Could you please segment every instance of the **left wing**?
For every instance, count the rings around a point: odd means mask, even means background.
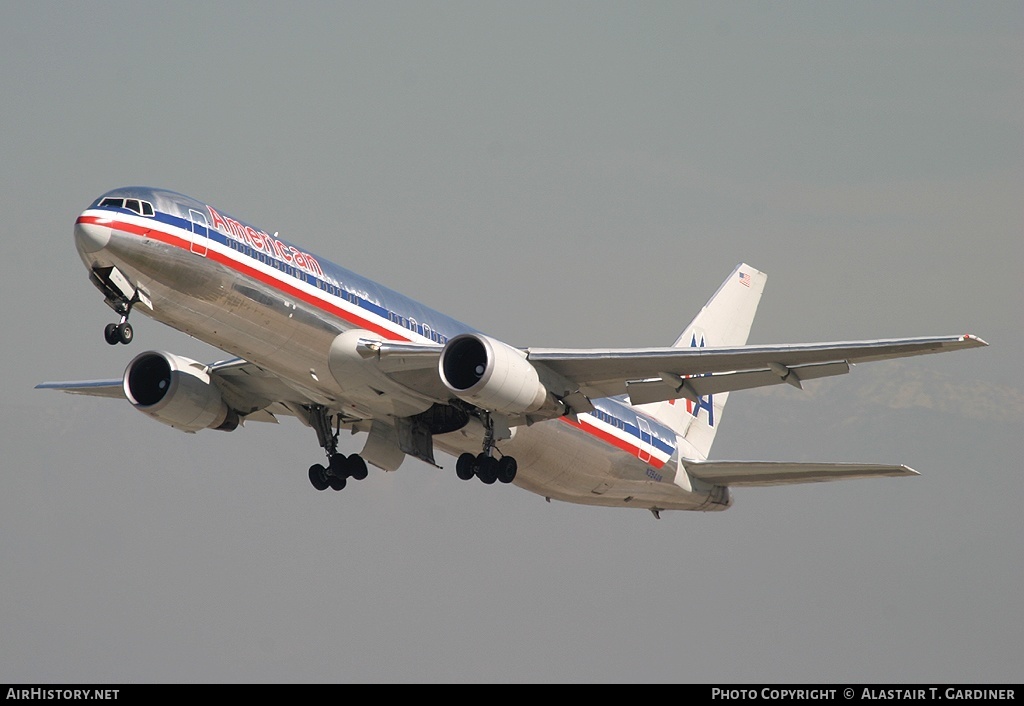
[[[798,385],[800,380],[847,373],[851,364],[986,346],[984,341],[974,336],[965,335],[847,342],[758,346],[688,348],[649,348],[606,350],[529,349],[527,359],[545,366],[580,385],[580,391],[593,398],[628,393],[635,382],[653,383],[663,389],[661,395],[645,391],[643,403],[688,397],[687,388],[699,395],[787,382]]]
[[[519,349],[521,354],[541,373],[540,377],[553,396],[575,412],[588,412],[588,399],[628,394],[633,405],[684,398],[695,399],[710,394],[785,383],[800,387],[801,381],[848,373],[852,364],[980,347],[988,345],[977,336],[963,335],[827,343],[722,347],[672,347],[617,349],[558,349],[536,348]],[[372,360],[385,373],[404,384],[436,397],[442,389],[438,382],[438,365],[446,350],[437,346],[364,340],[360,349],[367,360]],[[543,417],[530,413],[529,422]]]

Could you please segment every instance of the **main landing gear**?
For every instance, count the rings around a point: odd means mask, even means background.
[[[328,461],[327,465],[315,464],[309,467],[309,479],[314,488],[320,491],[330,488],[338,492],[347,486],[347,479],[362,480],[368,476],[368,469],[364,459],[358,453],[348,456],[338,453],[337,448],[340,429],[341,415],[333,415],[338,423],[332,431],[331,417],[324,406],[314,405],[309,408],[311,424],[316,431],[319,443],[325,450]]]
[[[506,484],[510,483],[515,479],[518,467],[515,457],[503,455],[500,459],[494,458],[495,446],[495,425],[490,415],[485,415],[483,419],[486,431],[484,438],[483,450],[480,454],[462,453],[456,461],[456,474],[462,480],[469,480],[476,476],[485,484],[492,484],[498,481]]]
[[[335,491],[339,491],[346,487],[348,478],[359,480],[365,479],[368,474],[368,468],[362,457],[355,453],[347,457],[339,453],[333,453],[328,456],[328,465],[314,464],[309,469],[309,478],[312,485],[319,491],[325,490],[329,487]]]
[[[318,492],[330,488],[338,492],[345,488],[349,479],[362,480],[369,476],[366,461],[358,453],[346,456],[338,452],[338,440],[342,418],[342,414],[331,414],[323,405],[310,405],[305,407],[310,424],[317,433],[318,442],[327,454],[327,464],[315,464],[309,467],[309,481]],[[480,454],[464,453],[457,458],[456,473],[461,480],[469,480],[477,476],[484,484],[512,483],[517,475],[518,464],[514,457],[506,455],[496,458],[494,424],[486,415],[483,420],[486,428],[483,450]]]
[[[515,479],[518,467],[515,459],[509,455],[498,459],[484,453],[476,455],[469,453],[464,453],[459,456],[456,465],[456,475],[463,480],[469,480],[476,476],[485,484],[492,484],[498,481],[502,483],[510,483]]]

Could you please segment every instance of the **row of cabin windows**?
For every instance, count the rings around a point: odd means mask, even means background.
[[[123,208],[144,216],[154,216],[154,210],[151,203],[139,199],[107,197],[102,200],[99,205],[100,207],[119,208]]]
[[[624,421],[599,409],[595,409],[592,414],[597,418],[618,428],[626,431],[626,425]]]

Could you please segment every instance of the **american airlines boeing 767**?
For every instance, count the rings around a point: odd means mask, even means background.
[[[272,422],[289,415],[313,429],[327,459],[308,468],[308,479],[317,490],[339,489],[368,475],[368,464],[386,471],[396,471],[408,455],[436,467],[435,449],[453,455],[458,478],[514,484],[547,498],[590,505],[645,508],[658,517],[663,510],[723,510],[731,505],[730,487],[787,484],[860,477],[917,475],[904,465],[709,460],[729,392],[784,383],[799,388],[803,381],[849,373],[850,364],[986,346],[979,337],[960,335],[812,344],[745,345],[767,275],[741,263],[669,347],[620,349],[551,349],[511,346],[197,200],[166,190],[130,186],[105,193],[76,219],[74,241],[91,280],[118,317],[103,330],[111,346],[133,342],[130,314],[138,311],[236,356],[209,365],[167,352],[146,351],[133,358],[119,379],[42,383],[36,387],[122,399],[155,420],[189,433],[207,429],[231,431],[246,422]],[[346,456],[337,450],[341,430],[366,434],[362,452]]]

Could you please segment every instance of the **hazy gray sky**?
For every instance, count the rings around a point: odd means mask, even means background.
[[[1024,7],[1018,2],[952,3],[242,2],[170,3],[0,3],[0,192],[9,220],[3,276],[0,525],[0,682],[338,681],[650,681],[967,682],[1020,681],[1024,631],[1020,597],[1024,442],[1022,241],[1024,178]],[[993,344],[985,350],[858,367],[845,378],[732,396],[712,457],[907,463],[922,477],[737,491],[734,509],[718,514],[644,512],[553,504],[515,487],[466,483],[414,460],[334,494],[313,491],[305,471],[322,454],[311,431],[295,422],[185,435],[150,421],[123,403],[32,390],[37,381],[117,376],[133,355],[152,347],[206,360],[221,354],[139,315],[132,347],[107,347],[100,332],[111,317],[77,257],[71,238],[73,218],[104,190],[134,183],[189,193],[519,346],[668,345],[738,261],[770,274],[751,342],[771,343],[971,332]]]

